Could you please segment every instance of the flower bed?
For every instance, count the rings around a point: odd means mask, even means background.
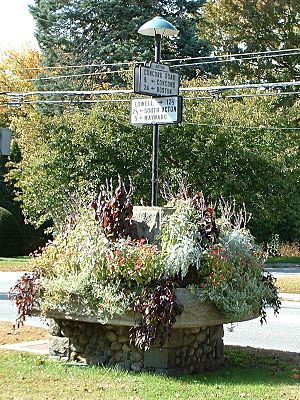
[[[126,197],[124,188],[121,184],[109,201],[102,192],[97,200],[91,203],[92,211],[85,208],[79,209],[62,228],[54,241],[33,258],[34,272],[21,278],[13,289],[12,297],[18,306],[20,323],[36,306],[42,314],[53,317],[59,333],[53,343],[64,343],[63,350],[52,351],[61,357],[95,360],[89,350],[94,347],[96,325],[101,326],[101,337],[109,349],[100,349],[105,365],[122,362],[127,369],[134,369],[130,363],[131,352],[137,351],[144,355],[140,361],[140,369],[155,370],[162,368],[169,373],[192,372],[222,364],[223,360],[222,324],[261,316],[261,320],[265,319],[265,307],[270,304],[277,313],[280,305],[273,277],[263,271],[263,253],[245,226],[247,216],[243,210],[238,212],[224,201],[220,202],[218,219],[213,208],[206,205],[202,193],[197,193],[193,199],[187,198],[176,200],[173,208],[134,209]],[[150,354],[163,355],[157,349],[165,349],[164,367],[158,366],[156,358]],[[192,347],[188,349],[183,336],[195,335],[189,339]],[[170,355],[176,342],[177,361]],[[78,328],[70,330],[70,318]],[[108,339],[120,337],[118,329],[122,330],[121,341]],[[116,349],[120,350],[120,343],[126,350],[120,355]],[[79,340],[75,331],[84,329]],[[82,342],[79,350],[75,352],[78,340]]]

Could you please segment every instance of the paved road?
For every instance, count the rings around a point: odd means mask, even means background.
[[[300,277],[300,267],[299,265],[291,266],[284,266],[284,263],[282,266],[274,267],[268,267],[264,268],[264,270],[270,272],[274,277],[291,276],[299,275]]]
[[[233,328],[233,332],[230,331],[231,325],[229,324],[224,326],[224,343],[230,345],[248,346],[256,348],[272,349],[299,353],[300,358],[300,302],[289,302],[283,301],[279,315],[275,317],[272,309],[268,309],[267,322],[262,325],[261,326],[259,318],[254,320],[236,323]]]

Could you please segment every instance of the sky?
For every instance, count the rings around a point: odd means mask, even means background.
[[[34,37],[35,23],[28,9],[28,5],[34,3],[34,0],[0,0],[0,14],[1,18],[0,27],[0,50],[6,50],[10,49],[19,50],[25,45],[30,45],[35,48],[37,48],[37,43]]]

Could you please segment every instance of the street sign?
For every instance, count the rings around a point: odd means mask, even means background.
[[[151,125],[155,124],[159,125],[164,124],[173,124],[180,123],[182,119],[182,96],[170,96],[168,97],[147,98],[139,99],[135,99],[131,100],[131,124],[136,125]]]
[[[7,128],[0,128],[0,155],[5,155],[5,156],[10,154],[10,146],[11,142],[12,134],[11,130]]]
[[[134,92],[137,93],[153,96],[178,96],[179,92],[179,74],[174,72],[170,72],[170,66],[158,63],[150,63],[150,66],[135,66],[134,71]]]

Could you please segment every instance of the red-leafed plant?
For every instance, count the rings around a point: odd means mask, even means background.
[[[36,271],[26,273],[21,277],[18,280],[14,286],[10,289],[9,298],[17,305],[18,315],[16,321],[17,327],[22,326],[26,318],[26,316],[30,316],[32,312],[34,301],[40,290],[38,282],[40,275],[39,271],[35,270]]]

